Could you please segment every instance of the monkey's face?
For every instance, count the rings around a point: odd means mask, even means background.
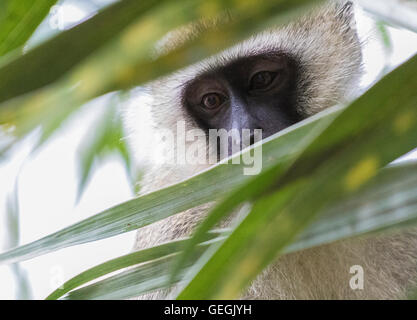
[[[297,65],[290,57],[280,53],[268,53],[239,59],[219,68],[202,74],[187,84],[184,91],[183,104],[201,127],[206,130],[211,129],[224,129],[228,131],[236,128],[240,133],[244,129],[248,129],[252,132],[256,129],[262,129],[262,139],[267,137],[301,120],[303,116],[297,111],[296,102]]]
[[[337,1],[333,4],[316,9],[286,25],[268,29],[204,60],[153,81],[148,87],[151,96],[150,109],[152,122],[150,126],[152,132],[171,132],[172,139],[150,141],[142,138],[148,134],[137,122],[138,117],[125,117],[132,132],[129,136],[133,149],[143,154],[149,143],[149,150],[160,148],[174,151],[151,157],[150,162],[158,162],[160,158],[175,158],[179,151],[183,150],[184,142],[191,155],[196,148],[203,151],[194,153],[198,155],[198,159],[214,158],[217,145],[217,159],[222,159],[252,142],[247,132],[254,133],[253,140],[260,140],[288,127],[301,120],[336,104],[347,102],[354,91],[360,77],[362,56],[360,42],[354,27],[353,8],[351,4]],[[199,32],[191,25],[177,30],[160,43],[162,52],[168,52],[179,45]],[[195,174],[202,166],[189,166],[185,169]],[[218,140],[214,132],[215,130],[224,137],[224,131],[228,132],[228,137]],[[132,105],[132,115],[138,114]],[[181,124],[185,124],[186,136],[184,133]],[[175,159],[164,162],[176,163]],[[240,132],[240,137],[236,137],[236,132]],[[260,137],[259,128],[263,131]]]

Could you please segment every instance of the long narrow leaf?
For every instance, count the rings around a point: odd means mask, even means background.
[[[399,0],[385,0],[376,2],[372,0],[358,0],[359,4],[368,12],[375,15],[379,18],[393,24],[407,29],[414,32],[417,32],[417,8],[415,5],[415,1]]]
[[[80,146],[77,153],[77,158],[79,165],[79,181],[77,193],[77,201],[80,199],[88,180],[92,174],[94,161],[100,158],[104,158],[111,153],[116,153],[121,156],[128,174],[130,174],[130,155],[127,149],[126,141],[122,138],[125,136],[123,129],[122,121],[118,106],[120,102],[120,96],[114,95],[108,102],[107,110],[102,114],[95,125],[88,131],[84,140]]]
[[[283,189],[293,190],[291,199],[284,205],[275,202],[274,196],[260,200],[262,205],[255,206],[253,210],[217,251],[213,252],[209,260],[196,271],[196,275],[179,296],[180,299],[236,298],[244,287],[284,249],[313,219],[323,208],[331,202],[342,199],[357,190],[377,173],[379,169],[415,147],[417,139],[417,108],[417,80],[414,75],[417,70],[417,55],[383,79],[338,116],[330,125],[298,158],[284,176],[277,179],[275,187],[264,192]],[[246,241],[242,241],[243,231],[252,220],[260,220],[260,215],[264,217],[263,223],[257,224],[257,238],[251,234],[246,237]],[[226,253],[228,256],[228,264],[223,264]],[[275,216],[272,220],[269,213],[275,211]],[[246,248],[243,255],[239,249]],[[269,174],[271,169],[261,175]],[[295,191],[294,186],[298,186],[299,190]],[[236,249],[231,253],[230,247]]]
[[[343,239],[380,231],[412,225],[417,222],[417,161],[393,166],[385,169],[364,188],[345,200],[334,205],[324,211],[316,222],[312,223],[300,237],[286,248],[284,252],[292,252]]]
[[[211,244],[223,241],[223,237],[218,237],[206,242],[199,244],[198,249],[190,260],[186,262],[184,267],[179,273],[177,277],[173,282],[168,279],[174,258],[178,251],[169,254],[161,255],[159,258],[132,268],[82,288],[70,292],[62,298],[65,299],[125,299],[135,297],[156,290],[167,289],[173,283],[182,282],[183,276],[202,253]],[[166,245],[173,245],[175,241]]]
[[[284,253],[289,253],[325,244],[330,242],[393,228],[397,228],[417,222],[417,161],[393,166],[382,170],[380,174],[366,187],[340,203],[328,209],[290,245],[284,249]],[[127,255],[105,263],[84,272],[65,283],[62,289],[59,289],[49,296],[48,299],[54,299],[58,298],[67,292],[88,282],[111,272],[142,262],[148,261],[179,252],[188,240],[181,240]],[[110,278],[104,279],[90,287],[88,291],[83,293],[78,291],[71,293],[66,297],[83,299],[88,298],[102,298],[108,294],[106,290],[112,291],[114,287],[123,288],[125,284],[124,276],[116,279]],[[138,277],[136,273],[128,282],[129,289],[124,290],[121,294],[111,293],[113,298],[118,299],[135,297],[145,292],[141,284],[145,279],[150,280],[149,276]],[[165,289],[171,284],[177,282],[178,278],[170,283],[165,277],[163,282],[153,284],[152,289]],[[189,279],[183,268],[178,273],[184,282]],[[167,273],[165,268],[159,273],[152,273],[152,277],[158,277]],[[255,225],[252,221],[244,231],[245,236]],[[154,265],[143,265],[139,268],[151,269]],[[101,288],[99,293],[92,294],[97,287]],[[165,267],[173,269],[173,264]],[[221,242],[212,242],[213,245]]]
[[[46,299],[49,300],[56,300],[68,292],[86,283],[105,275],[140,263],[147,262],[164,257],[177,252],[181,249],[186,240],[180,240],[172,242],[155,247],[154,247],[122,256],[99,265],[85,271],[64,283],[62,286],[50,294]]]
[[[13,262],[29,259],[46,253],[70,246],[106,238],[137,229],[185,210],[216,199],[223,195],[225,190],[231,190],[251,178],[242,174],[244,164],[229,165],[225,163],[233,161],[231,159],[188,180],[177,184],[123,203],[34,242],[16,248],[8,252],[0,254],[0,263]],[[297,143],[302,138],[309,135],[315,127],[334,118],[341,110],[336,108],[307,119],[292,127],[282,131],[268,139],[262,144],[263,156],[263,168],[267,168],[277,163],[285,163],[293,158]],[[243,152],[251,152],[251,148]],[[241,157],[240,154],[232,158]]]
[[[14,134],[20,137],[41,123],[48,130],[48,126],[67,115],[85,102],[112,90],[130,88],[200,60],[259,30],[270,25],[284,22],[301,7],[319,1],[309,0],[285,0],[263,1],[261,5],[253,1],[244,2],[212,0],[212,10],[205,12],[206,1],[198,0],[182,0],[182,6],[172,2],[163,3],[149,14],[139,18],[122,32],[119,36],[97,52],[80,63],[61,79],[46,87],[0,105],[0,117],[4,122],[17,124]],[[198,39],[188,41],[172,52],[155,59],[155,46],[157,41],[174,28],[200,18],[203,11],[208,19],[215,17],[226,9],[232,9],[236,16],[233,21],[227,20],[216,29],[203,31]],[[223,31],[227,28],[228,32]]]
[[[0,3],[0,56],[4,55],[14,49],[23,46],[38,26],[49,12],[50,8],[55,4],[57,0],[46,0],[42,1],[24,0],[5,0]],[[0,80],[2,76],[0,71]],[[4,82],[1,79],[0,83]]]
[[[110,260],[87,270],[67,281],[59,288],[50,294],[46,299],[49,300],[54,300],[59,298],[68,292],[89,282],[110,273],[141,263],[149,262],[178,252],[183,249],[183,245],[189,240],[183,239],[185,240],[178,240],[132,253]],[[206,241],[210,240],[214,241],[213,239],[217,236],[223,236],[227,234],[228,230],[215,230],[217,231],[208,235]]]
[[[53,82],[61,77],[74,66],[82,61],[92,53],[113,39],[125,28],[136,19],[156,6],[161,1],[151,0],[146,1],[122,0],[104,9],[93,17],[86,21],[68,30],[61,32],[56,36],[5,65],[0,68],[0,102],[40,88]],[[35,11],[45,6],[44,1],[40,2],[25,0]],[[23,1],[12,1],[17,4]],[[46,2],[57,2],[50,0]]]
[[[167,280],[174,256],[167,256],[156,261],[152,261],[141,266],[128,270],[83,288],[71,291],[61,299],[68,300],[92,300],[96,299],[107,300],[125,299],[129,298],[157,290],[168,286],[168,282]],[[180,274],[175,282],[180,281],[182,274]],[[185,268],[182,272],[187,272]]]
[[[267,174],[262,174],[239,187],[223,201],[218,204],[210,213],[208,217],[199,225],[194,235],[187,244],[183,252],[180,256],[172,271],[171,275],[173,279],[177,276],[177,272],[182,269],[182,264],[189,259],[189,256],[193,255],[193,247],[205,237],[207,232],[218,223],[231,215],[238,205],[254,199],[263,195],[266,191],[271,188],[278,178],[283,175],[297,155],[295,153],[288,161],[278,162],[268,170]],[[298,138],[298,141],[294,141],[294,149],[297,154],[301,153],[308,144],[333,120],[333,117],[326,117],[308,133],[310,134]],[[265,152],[263,156],[265,157]]]
[[[150,0],[146,1],[126,0],[121,0],[98,13],[93,17],[69,30],[65,31],[14,61],[0,68],[0,102],[42,87],[57,80],[73,67],[83,61],[92,53],[117,38],[120,38],[105,51],[112,52],[112,57],[123,58],[129,62],[128,66],[133,67],[132,62],[140,62],[143,58],[142,52],[152,53],[153,45],[166,33],[174,28],[203,17],[207,19],[211,18],[225,10],[233,9],[236,13],[236,20],[245,19],[239,26],[246,35],[263,19],[270,17],[277,13],[297,8],[308,3],[314,2],[314,0],[303,0],[291,1],[285,0],[263,1],[246,1],[238,2],[230,0],[225,1],[215,0],[206,1],[198,0],[162,1]],[[220,50],[219,43],[224,42],[225,35],[223,29],[223,35],[219,32],[214,44],[210,50]],[[125,64],[113,59],[114,64],[123,66],[123,71],[127,72]],[[99,63],[110,68],[104,55]],[[235,33],[240,34],[235,30],[229,30],[228,37]],[[147,56],[147,62],[152,61],[153,56]],[[137,74],[143,74],[145,70],[137,70]],[[230,39],[222,46],[230,44]],[[114,77],[115,82],[121,78]],[[37,77],[27,76],[33,74]],[[258,9],[255,13],[254,6]]]

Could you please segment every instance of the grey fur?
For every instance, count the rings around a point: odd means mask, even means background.
[[[153,101],[148,104],[151,110],[151,126],[145,130],[165,128],[174,129],[178,120],[185,120],[188,129],[197,127],[192,118],[188,116],[181,106],[181,96],[183,84],[211,68],[226,64],[240,57],[244,57],[274,50],[278,50],[294,57],[299,63],[302,69],[302,76],[298,84],[298,109],[307,116],[318,112],[348,98],[358,81],[361,71],[361,46],[356,33],[352,5],[336,3],[327,5],[283,27],[265,31],[217,55],[154,82],[148,86]],[[417,277],[417,241],[416,232],[410,231],[398,235],[348,240],[284,256],[263,272],[242,297],[250,299],[391,299],[404,297],[407,290]],[[149,226],[138,231],[134,249],[140,249],[156,245],[166,241],[189,235],[211,206],[207,204],[184,212]],[[187,178],[205,169],[207,165],[156,165],[149,160],[144,179],[142,193],[152,191]],[[138,122],[138,110],[141,106],[130,105],[125,114],[125,123],[130,133],[129,140],[132,149],[139,153],[145,150],[139,143],[142,133],[137,129],[145,124]],[[365,290],[351,290],[349,286],[349,268],[353,265],[361,265],[365,272]],[[141,298],[163,298],[168,292],[155,292]],[[175,32],[161,45],[169,48],[175,40]],[[186,28],[176,33],[182,35],[193,32]]]

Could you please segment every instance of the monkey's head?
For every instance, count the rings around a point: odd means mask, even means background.
[[[152,113],[155,129],[167,128],[175,131],[177,120],[185,120],[188,129],[199,128],[206,132],[210,129],[251,129],[262,129],[262,138],[267,137],[309,116],[344,100],[357,83],[361,68],[361,48],[355,27],[352,3],[347,1],[343,3],[329,4],[314,11],[285,26],[268,30],[256,35],[237,45],[203,61],[155,81],[150,86],[152,98]],[[168,48],[176,38],[171,36],[167,44]],[[181,37],[188,32],[180,31]]]

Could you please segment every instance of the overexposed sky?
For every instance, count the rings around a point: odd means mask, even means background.
[[[79,203],[75,204],[77,188],[77,178],[76,153],[81,141],[98,113],[103,112],[105,106],[104,97],[96,100],[83,108],[68,121],[45,145],[32,155],[28,155],[34,138],[30,137],[16,148],[12,158],[5,162],[0,162],[0,251],[4,250],[6,230],[4,219],[4,196],[13,189],[15,178],[19,172],[18,187],[21,243],[28,243],[133,197],[122,162],[117,156],[108,158],[105,162],[96,163],[96,170]],[[22,268],[27,273],[34,299],[42,299],[61,283],[92,266],[129,252],[133,244],[134,232],[125,235],[65,249],[21,263]],[[371,85],[386,66],[393,67],[404,61],[417,52],[417,35],[401,29],[388,28],[393,46],[392,52],[388,53],[382,45],[374,21],[361,11],[357,10],[358,31],[364,44],[364,62],[365,72],[361,84],[365,87]],[[0,265],[0,299],[14,299],[16,294],[15,280],[8,266]],[[63,8],[64,27],[86,18],[94,10],[78,7],[75,3]],[[41,38],[37,33],[31,42],[36,43]],[[43,24],[54,22],[47,19]]]

